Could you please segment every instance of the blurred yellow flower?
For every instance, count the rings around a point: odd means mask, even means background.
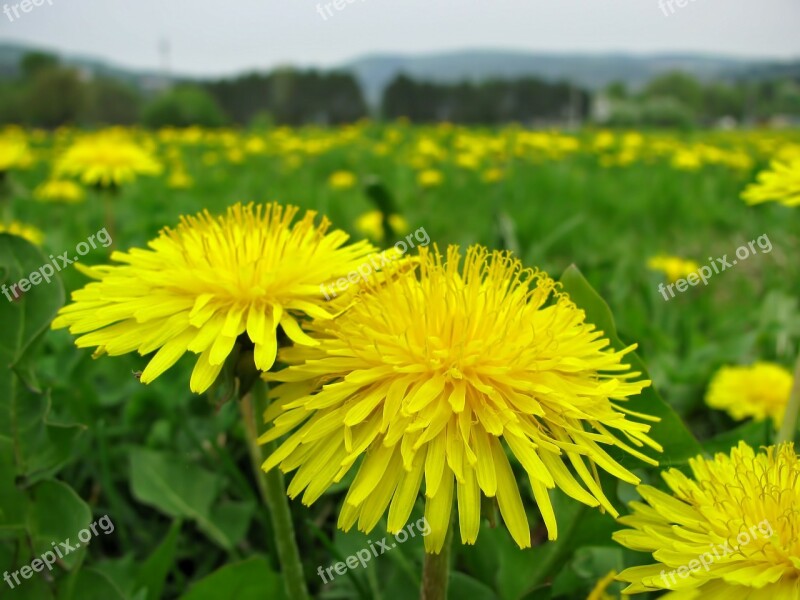
[[[185,169],[181,166],[172,169],[167,181],[167,186],[171,189],[186,189],[191,188],[194,184],[193,178],[189,176]]]
[[[418,173],[417,181],[421,187],[428,188],[439,186],[443,182],[444,178],[443,174],[439,171],[434,169],[427,169]]]
[[[793,382],[793,374],[781,365],[767,362],[757,362],[749,366],[732,366],[722,367],[712,378],[706,397],[706,403],[713,408],[726,411],[733,419],[740,420],[751,418],[761,420],[768,417],[772,419],[776,427],[780,426],[791,393]]]
[[[800,463],[791,443],[769,447],[757,453],[743,441],[728,454],[719,453],[713,459],[701,456],[690,460],[691,478],[675,467],[661,474],[672,494],[647,485],[637,487],[644,502],[631,502],[632,514],[619,519],[620,523],[631,528],[615,532],[612,538],[622,545],[635,551],[651,553],[656,563],[632,567],[619,574],[618,579],[630,583],[623,593],[630,594],[674,590],[660,598],[664,600],[716,599],[787,600],[800,598],[800,544],[797,533],[800,527]]]
[[[44,236],[43,232],[36,227],[22,223],[18,221],[12,221],[9,223],[0,222],[0,233],[5,233],[21,237],[38,246],[43,242]]]
[[[356,175],[349,171],[340,170],[333,173],[329,176],[328,183],[331,188],[339,190],[349,189],[355,186],[357,182]]]
[[[368,237],[374,241],[384,241],[385,235],[383,224],[383,213],[377,209],[363,214],[356,220],[355,227],[358,232]],[[388,217],[389,224],[391,228],[396,234],[405,234],[409,229],[407,221],[400,215],[393,214]]]
[[[25,139],[22,135],[10,133],[6,133],[0,136],[0,173],[15,169],[28,167],[32,162],[33,158],[32,154]]]
[[[482,181],[489,183],[493,183],[501,181],[505,178],[505,174],[503,170],[498,168],[492,168],[483,172],[482,177]]]
[[[664,273],[670,282],[674,282],[698,270],[699,266],[695,261],[674,256],[668,255],[658,255],[649,259],[647,265],[652,270]]]
[[[112,130],[82,137],[66,150],[56,163],[56,175],[78,176],[84,185],[103,187],[115,187],[134,181],[139,175],[155,175],[161,172],[161,166],[154,156],[143,147],[135,143],[125,134]]]
[[[34,197],[39,200],[46,201],[73,203],[81,202],[85,196],[85,190],[78,184],[70,180],[49,180],[39,185],[34,191]]]
[[[750,205],[771,201],[778,202],[788,207],[800,206],[800,157],[790,162],[773,161],[769,169],[758,174],[757,182],[749,185],[742,194],[742,198]]]

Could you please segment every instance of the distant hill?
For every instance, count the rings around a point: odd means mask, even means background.
[[[365,56],[344,63],[336,69],[351,71],[358,79],[368,103],[374,106],[379,102],[383,89],[398,73],[404,73],[414,78],[440,82],[533,76],[548,80],[567,80],[590,89],[600,88],[614,81],[621,81],[632,87],[640,86],[659,74],[679,69],[703,80],[744,78],[759,79],[766,77],[800,77],[800,60],[785,62],[694,54],[670,54],[636,55],[620,53],[597,54],[579,53],[545,53],[493,50],[465,50],[420,55],[380,54]],[[150,88],[159,77],[157,71],[138,71],[115,66],[105,61],[88,57],[66,55],[53,50],[43,49],[60,55],[63,61],[96,76],[107,76],[126,81],[144,89]],[[1,43],[0,48],[0,79],[16,76],[19,60],[24,53],[41,49],[13,43]],[[172,79],[197,80],[177,74]]]

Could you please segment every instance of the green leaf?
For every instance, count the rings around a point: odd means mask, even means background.
[[[199,528],[218,544],[229,551],[234,543],[213,520],[211,516],[212,505],[222,486],[222,479],[214,474],[180,458],[142,448],[133,448],[130,454],[131,484],[132,495],[139,501],[149,505],[174,518],[185,518],[196,522]]]
[[[453,571],[450,575],[448,594],[451,598],[468,598],[471,600],[497,600],[495,593],[486,585],[475,579],[457,571]]]
[[[27,353],[34,343],[46,330],[58,310],[64,304],[64,291],[60,279],[54,276],[49,283],[43,280],[37,285],[33,286],[26,292],[22,292],[16,287],[12,293],[11,288],[23,279],[27,279],[45,265],[50,265],[49,261],[39,249],[22,238],[6,234],[0,234],[0,286],[6,286],[5,293],[0,294],[0,322],[3,326],[0,330],[0,365],[12,368],[20,375],[29,387],[36,389],[36,383],[29,369]],[[5,368],[0,370],[6,376],[0,375],[0,384],[9,385],[8,374]],[[21,294],[15,299],[16,291]],[[0,385],[0,391],[4,391]]]
[[[146,600],[159,600],[162,596],[163,589],[168,575],[175,563],[178,535],[181,528],[181,520],[175,520],[165,538],[158,547],[141,566],[138,575],[136,589],[146,589]]]
[[[31,502],[29,506],[28,525],[34,555],[39,556],[48,551],[54,552],[54,543],[64,554],[60,562],[70,570],[80,562],[85,554],[87,545],[78,541],[78,533],[89,526],[92,521],[92,514],[88,505],[67,485],[58,481],[43,481],[31,488]],[[66,547],[60,546],[62,542],[74,547],[74,551],[66,553]]]
[[[261,557],[254,557],[245,561],[228,565],[216,571],[193,586],[180,600],[218,600],[222,598],[235,598],[239,600],[262,600],[266,598],[277,600],[282,600],[286,599],[281,578],[272,571],[267,561]]]
[[[751,420],[728,432],[724,432],[705,442],[703,446],[706,452],[710,455],[720,452],[727,454],[742,441],[755,448],[771,444],[772,421],[768,420],[756,421]]]
[[[110,578],[104,573],[95,569],[88,568],[75,571],[62,585],[63,592],[59,594],[59,600],[126,600],[124,595]]]
[[[652,424],[650,436],[664,447],[663,454],[648,452],[662,467],[685,465],[688,459],[703,453],[703,448],[674,411],[650,385],[639,396],[628,399],[624,408],[661,418],[660,422]],[[591,286],[576,267],[572,265],[562,274],[561,281],[563,288],[578,307],[585,311],[587,322],[593,324],[606,335],[614,349],[621,350],[628,346],[618,338],[613,316],[607,304]],[[643,466],[641,461],[619,449],[615,448],[608,450],[617,461],[627,468],[636,468]],[[625,358],[634,370],[641,372],[644,378],[650,379],[647,369],[644,364],[635,353],[628,353]]]

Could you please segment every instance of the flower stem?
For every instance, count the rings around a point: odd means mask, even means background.
[[[282,472],[276,468],[266,473],[260,468],[263,461],[261,447],[258,442],[259,427],[266,403],[265,384],[260,378],[253,384],[252,390],[240,402],[240,407],[247,438],[252,464],[259,492],[269,508],[285,587],[288,597],[294,600],[308,600],[309,598],[298,548],[296,542],[293,523]],[[273,441],[266,446],[268,452],[272,451],[277,444]]]
[[[442,548],[439,554],[425,554],[420,600],[446,600],[448,591],[450,560],[451,549],[453,534],[453,527],[450,525]]]
[[[795,371],[793,389],[784,416],[781,428],[777,439],[777,443],[794,441],[797,429],[798,416],[800,413],[800,357],[799,355]]]

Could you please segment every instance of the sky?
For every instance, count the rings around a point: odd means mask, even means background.
[[[96,57],[120,66],[156,70],[165,64],[159,47],[169,47],[167,64],[172,73],[203,76],[227,75],[249,70],[264,70],[277,65],[334,66],[365,54],[388,53],[418,54],[463,49],[492,49],[582,53],[621,52],[640,54],[667,52],[695,52],[753,58],[800,59],[800,0],[350,0],[263,0],[36,0],[41,6],[27,5],[29,12],[13,8],[22,0],[0,1],[9,14],[0,14],[0,42],[20,42],[77,55]]]

